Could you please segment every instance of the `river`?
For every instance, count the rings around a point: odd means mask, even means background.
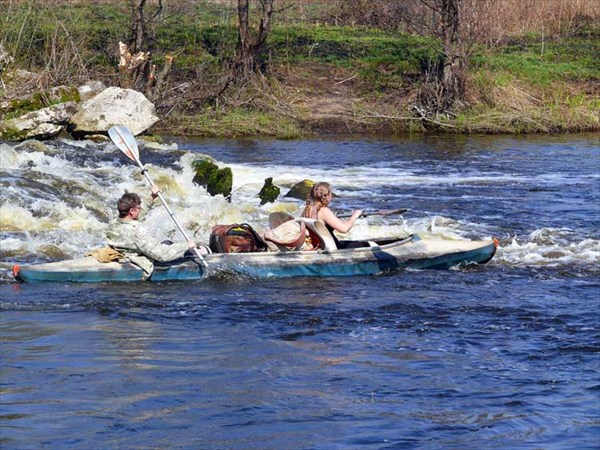
[[[402,270],[377,276],[340,278],[251,279],[219,274],[199,282],[70,284],[66,283],[19,284],[12,279],[11,266],[70,258],[102,245],[108,221],[114,216],[115,203],[124,190],[148,192],[142,176],[112,144],[66,141],[47,143],[45,148],[0,144],[0,419],[0,444],[3,449],[189,449],[388,449],[489,448],[598,449],[600,442],[600,140],[599,135],[367,138],[288,141],[265,140],[182,140],[157,148],[142,147],[141,156],[187,230],[198,239],[206,240],[213,224],[247,222],[261,230],[272,210],[299,214],[303,202],[281,196],[276,203],[259,206],[258,192],[267,176],[285,191],[304,178],[331,182],[336,210],[411,208],[404,216],[373,216],[359,220],[349,237],[385,236],[418,232],[454,238],[477,239],[498,237],[501,245],[495,258],[486,265],[439,271]],[[190,162],[204,154],[234,170],[233,203],[209,196],[191,181]],[[154,209],[146,220],[162,236],[179,237],[165,210]]]

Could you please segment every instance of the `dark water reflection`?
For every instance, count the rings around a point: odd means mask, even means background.
[[[494,271],[408,273],[348,280],[277,280],[263,282],[214,280],[183,287],[179,284],[92,287],[59,285],[3,286],[2,334],[2,384],[3,447],[91,448],[101,443],[104,448],[448,448],[516,447],[532,445],[543,448],[592,448],[598,437],[598,303],[591,287],[598,287],[597,279],[579,278],[567,285],[551,273],[506,272]]]
[[[63,448],[363,449],[598,448],[600,440],[600,273],[594,253],[598,236],[600,154],[593,135],[549,138],[429,138],[403,141],[295,142],[251,141],[194,143],[194,150],[215,155],[222,161],[261,165],[283,160],[296,164],[318,154],[329,168],[386,162],[393,168],[423,176],[450,176],[449,182],[412,185],[413,181],[390,182],[377,187],[377,196],[365,199],[383,208],[387,199],[410,199],[411,208],[457,218],[503,238],[504,250],[487,266],[446,271],[403,271],[381,276],[329,279],[256,280],[222,276],[194,283],[72,284],[0,284],[1,417],[0,442],[3,449]],[[524,244],[511,246],[513,236],[531,235]],[[349,207],[360,206],[359,197],[345,197]]]

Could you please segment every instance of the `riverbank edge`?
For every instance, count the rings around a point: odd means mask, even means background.
[[[479,134],[540,134],[600,132],[600,83],[595,80],[588,81],[561,79],[538,87],[514,75],[508,80],[490,70],[475,70],[468,73],[465,101],[456,111],[434,118],[423,118],[415,113],[413,108],[420,84],[412,83],[393,91],[376,92],[371,85],[355,76],[351,70],[332,65],[312,62],[296,68],[292,74],[287,70],[274,70],[272,76],[260,78],[255,89],[261,99],[262,108],[209,108],[165,115],[149,132],[157,134],[221,138],[260,136],[290,139],[323,135],[338,135]]]
[[[533,115],[512,114],[491,109],[478,114],[472,113],[474,118],[485,117],[500,119],[500,123],[493,122],[488,124],[470,123],[466,114],[460,123],[455,121],[440,122],[440,125],[426,127],[419,118],[381,118],[367,121],[352,117],[306,118],[298,120],[280,117],[275,114],[252,112],[233,112],[216,114],[212,112],[183,116],[173,119],[164,119],[149,130],[150,135],[174,135],[186,137],[220,138],[267,137],[282,139],[293,139],[332,135],[368,135],[379,136],[383,135],[402,136],[422,134],[475,135],[510,135],[580,133],[600,132],[600,117],[592,111],[584,111],[583,115],[591,117],[589,123],[583,125],[579,123],[572,126],[559,122],[543,125],[534,119],[547,113],[546,108],[532,111]],[[581,110],[573,110],[570,114],[582,116]]]

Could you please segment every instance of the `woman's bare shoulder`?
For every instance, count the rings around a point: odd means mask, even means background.
[[[326,221],[326,219],[330,219],[334,217],[335,217],[335,215],[332,210],[328,207],[326,206],[322,206],[324,207],[321,207],[318,213],[318,219],[322,221]]]

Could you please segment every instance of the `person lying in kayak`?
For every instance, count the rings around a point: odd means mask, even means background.
[[[183,257],[187,251],[198,247],[201,254],[208,254],[207,247],[198,244],[191,239],[186,242],[173,243],[169,244],[155,238],[151,231],[144,227],[141,220],[154,205],[154,201],[158,196],[159,189],[153,185],[149,201],[143,202],[138,194],[127,192],[118,200],[117,205],[119,218],[109,225],[107,232],[107,241],[109,246],[127,256],[131,262],[143,269],[148,278],[154,269],[154,261],[167,262]]]
[[[350,231],[358,218],[362,215],[363,210],[355,210],[347,220],[343,220],[337,217],[329,207],[330,202],[332,198],[332,191],[329,183],[323,182],[319,182],[313,186],[306,200],[306,205],[302,213],[302,217],[321,220],[330,232],[333,237],[338,248],[348,248],[348,246],[338,240],[334,231],[338,231],[342,233],[346,233]]]

